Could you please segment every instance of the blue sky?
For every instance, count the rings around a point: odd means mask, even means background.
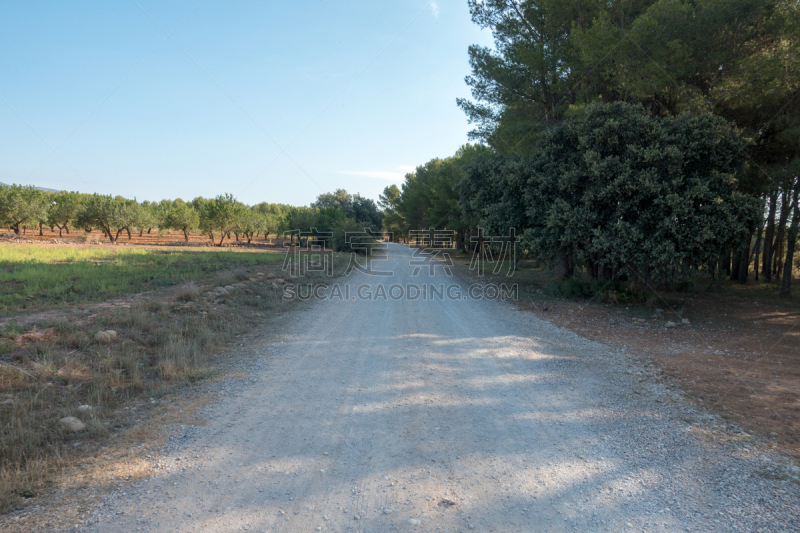
[[[450,156],[465,142],[470,128],[454,99],[470,95],[463,79],[469,72],[467,48],[470,44],[491,44],[491,34],[471,23],[466,0],[429,0],[252,2],[123,0],[108,2],[26,2],[0,2],[0,181],[148,199],[209,197],[229,191],[248,204],[264,201],[301,205],[311,203],[317,195],[340,187],[375,199],[385,186],[402,181],[404,173],[434,157]]]

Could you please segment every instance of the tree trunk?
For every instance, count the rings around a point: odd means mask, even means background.
[[[775,271],[776,279],[780,279],[782,275],[783,271],[784,244],[784,241],[782,240],[779,245],[777,254],[776,255],[776,269]]]
[[[750,247],[748,242],[748,245],[742,249],[742,251],[740,255],[738,271],[738,281],[740,284],[744,284],[747,282],[749,266],[750,254]]]
[[[568,278],[574,276],[574,264],[572,260],[571,254],[569,254],[562,252],[561,257],[561,266],[563,273],[564,278]]]
[[[70,234],[69,227],[68,228],[68,223],[65,223],[64,226],[63,226],[68,235]]]
[[[14,233],[18,235],[20,232],[20,228],[19,223],[12,225],[11,228],[14,232]]]
[[[126,231],[128,236],[128,238],[130,241],[132,237],[131,236],[131,232],[129,228],[125,228]]]
[[[771,281],[772,268],[771,270],[773,250],[772,248],[775,226],[775,216],[776,214],[778,193],[777,190],[770,195],[769,206],[764,242],[764,250],[762,266],[762,271],[765,282]]]
[[[732,281],[735,281],[739,279],[739,269],[740,265],[739,254],[738,255],[735,250],[731,252],[730,265],[730,275],[729,279]]]
[[[142,228],[141,227],[139,237],[142,237],[143,235],[144,229]]]
[[[762,239],[763,232],[764,228],[762,223],[759,227],[755,244],[754,249],[754,277],[755,281],[759,281],[759,256]]]
[[[147,232],[148,234],[148,236],[151,232],[152,228],[148,228]]]
[[[715,279],[715,273],[717,266],[714,261],[710,259],[708,267],[710,280],[709,285],[706,290],[711,290],[713,286]]]
[[[185,242],[189,242],[188,233],[186,226],[185,228],[184,226],[183,231],[185,239]]]
[[[719,265],[720,270],[725,272],[726,275],[730,275],[731,269],[730,257],[730,253],[721,254],[720,261],[720,267]],[[721,276],[720,279],[721,281]]]
[[[39,222],[38,226],[39,228],[39,236],[43,236],[43,226],[42,222]]]
[[[791,281],[795,246],[798,235],[798,229],[800,229],[800,210],[798,207],[798,195],[800,195],[800,183],[795,185],[792,202],[792,221],[788,233],[786,256],[783,268],[783,275],[782,284],[779,297],[786,298],[790,297],[790,285]]]
[[[781,211],[778,223],[776,228],[774,240],[772,246],[773,256],[772,273],[779,277],[779,268],[781,265],[779,255],[782,255],[783,247],[782,245],[785,234],[786,225],[790,209],[790,199],[789,190],[783,189],[781,201]]]
[[[221,246],[224,240],[225,236],[225,232],[222,232],[220,241],[218,245],[218,246],[222,247]]]

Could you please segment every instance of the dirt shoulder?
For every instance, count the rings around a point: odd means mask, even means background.
[[[510,281],[520,283],[518,308],[580,335],[648,358],[690,396],[710,410],[772,441],[774,447],[800,459],[800,305],[793,302],[781,302],[759,290],[741,290],[733,286],[716,292],[662,293],[661,298],[677,310],[605,304],[548,297],[546,281],[533,280],[522,271],[522,276],[513,275]],[[475,271],[469,270],[469,257],[453,256],[457,273],[473,282],[480,280]],[[508,278],[488,275],[482,279],[509,282]]]

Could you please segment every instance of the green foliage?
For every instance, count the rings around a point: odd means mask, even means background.
[[[165,206],[162,225],[163,227],[184,232],[185,242],[188,242],[188,233],[197,229],[200,225],[200,217],[198,211],[190,204],[188,204],[177,198],[175,201]]]
[[[220,236],[220,240],[217,246],[221,246],[227,234],[233,231],[237,226],[241,217],[247,209],[242,203],[237,201],[231,194],[228,193],[218,196],[214,199],[203,202],[200,208],[200,225],[204,232],[209,232],[213,241],[213,234],[217,232]]]
[[[442,159],[434,159],[423,165],[416,168],[415,172],[407,174],[399,197],[396,201],[395,211],[401,217],[405,228],[418,230],[433,228],[441,230],[446,229],[455,231],[458,239],[462,240],[469,227],[476,222],[468,213],[463,212],[459,200],[459,194],[454,187],[465,177],[465,168],[478,163],[491,154],[485,145],[464,145],[453,157]]]
[[[79,227],[88,229],[93,228],[101,229],[113,244],[124,230],[130,232],[141,220],[141,206],[134,200],[129,200],[120,196],[114,197],[94,194],[88,197],[77,219],[76,223]]]
[[[769,180],[769,166],[783,166],[800,156],[800,62],[800,4],[792,0],[710,0],[702,2],[683,0],[636,0],[632,2],[580,2],[573,0],[469,0],[473,22],[493,32],[495,48],[469,47],[472,75],[467,78],[474,100],[458,99],[458,104],[476,127],[470,136],[484,141],[502,154],[531,154],[549,127],[577,114],[591,102],[615,102],[642,103],[651,113],[662,115],[710,111],[735,123],[753,141],[747,152],[760,170],[739,183],[742,190],[758,194]]]
[[[465,210],[475,213],[488,231],[506,233],[508,227],[525,228],[523,244],[534,256],[560,260],[567,276],[582,264],[593,277],[612,279],[625,276],[666,281],[687,275],[689,269],[712,265],[722,253],[738,248],[749,239],[759,213],[756,199],[737,190],[736,172],[741,169],[746,142],[723,120],[708,113],[659,118],[651,116],[642,108],[621,103],[589,105],[583,120],[571,121],[556,128],[542,140],[535,155],[522,158],[504,157],[472,167],[460,189]]]
[[[408,228],[402,216],[398,210],[401,196],[401,192],[399,186],[393,185],[385,187],[383,192],[379,197],[378,204],[384,215],[383,222],[385,230],[392,233],[395,240],[400,237],[407,235]]]
[[[256,210],[266,215],[272,215],[276,217],[279,217],[285,214],[292,206],[285,204],[281,204],[262,202],[252,207]]]
[[[525,169],[527,162],[524,158],[511,156],[480,159],[466,168],[464,179],[455,187],[464,216],[473,221],[473,227],[479,227],[486,235],[507,235],[510,228],[515,228],[519,233],[529,225],[524,201]]]
[[[353,198],[345,189],[338,189],[331,193],[324,193],[319,195],[314,203],[312,203],[311,207],[322,208],[337,208],[346,211],[351,209]]]
[[[332,193],[326,193],[319,195],[316,201],[310,207],[321,209],[330,208],[337,209],[343,212],[346,217],[375,231],[379,231],[383,223],[383,215],[374,201],[363,197],[358,194],[350,195],[345,189],[338,189]]]
[[[64,191],[56,195],[48,209],[47,220],[47,224],[59,228],[60,232],[64,230],[69,231],[69,225],[73,223],[78,217],[83,207],[84,198],[80,193]]]
[[[246,209],[240,213],[237,221],[234,230],[238,234],[244,235],[249,245],[254,235],[266,231],[266,219],[264,214],[254,209]]]
[[[13,185],[9,186],[0,186],[0,224],[11,227],[17,235],[22,227],[36,225],[47,218],[47,209],[46,196],[43,191],[28,186]]]
[[[33,188],[15,185],[10,187],[0,186],[0,224],[12,227],[18,234],[22,229],[34,227],[41,223],[69,232],[76,227],[90,232],[98,228],[112,243],[116,242],[122,232],[138,231],[142,233],[156,227],[161,231],[169,229],[183,232],[185,240],[189,242],[189,232],[199,230],[209,235],[213,243],[219,246],[233,233],[237,239],[244,237],[249,243],[261,233],[266,241],[270,234],[292,230],[310,231],[312,227],[324,232],[344,228],[370,229],[378,232],[383,224],[383,213],[374,201],[356,194],[352,195],[343,190],[321,195],[313,207],[294,207],[283,204],[272,204],[265,202],[249,207],[235,199],[231,194],[224,194],[212,199],[196,197],[190,203],[179,199],[156,202],[130,200],[120,196],[114,197],[95,194],[91,195],[65,191],[55,194]]]

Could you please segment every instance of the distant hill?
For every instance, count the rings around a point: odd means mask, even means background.
[[[35,187],[33,188],[40,190],[50,192],[60,192],[60,190],[42,187],[33,186]],[[0,181],[0,186],[5,186],[9,187],[12,185],[1,182]]]

